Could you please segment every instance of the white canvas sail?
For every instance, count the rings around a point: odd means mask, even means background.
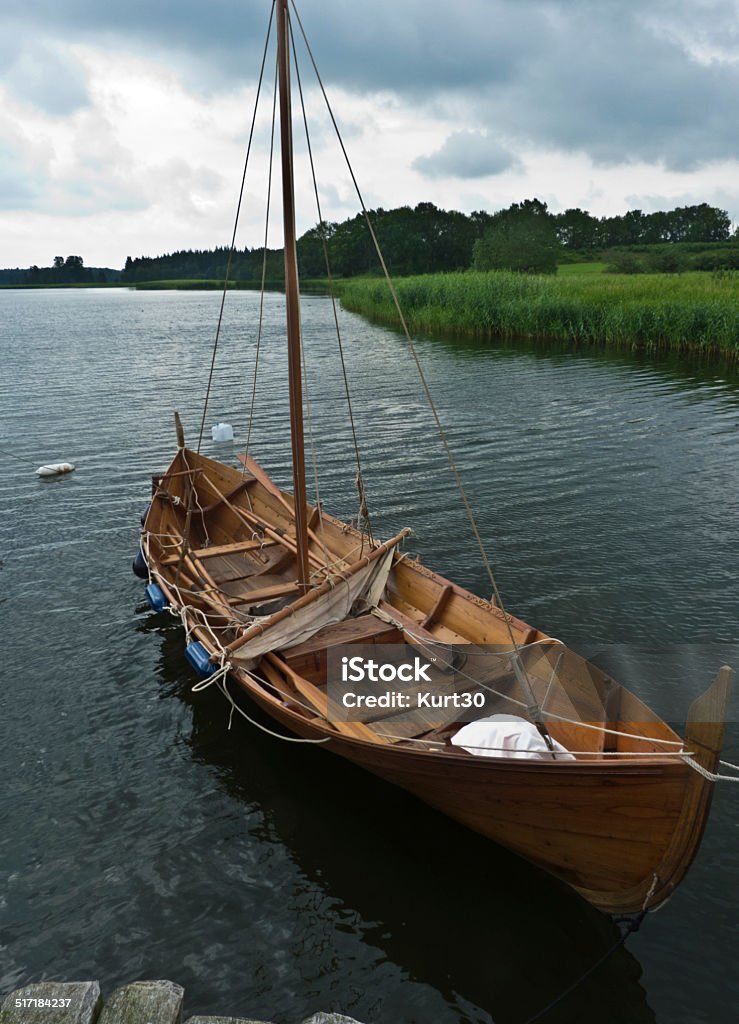
[[[248,667],[254,664],[259,657],[270,651],[288,649],[307,640],[325,626],[335,624],[347,618],[357,603],[362,601],[366,607],[374,607],[382,598],[390,571],[394,552],[392,547],[384,556],[373,561],[346,579],[340,578],[333,587],[315,601],[298,609],[291,615],[269,626],[230,655],[232,664]]]

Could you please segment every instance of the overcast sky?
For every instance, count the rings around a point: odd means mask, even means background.
[[[705,201],[739,215],[739,0],[372,0],[299,0],[298,6],[368,206],[390,207],[427,201],[459,210],[494,209],[537,195],[555,212],[575,205],[601,216],[636,208],[649,211]],[[209,248],[229,241],[271,0],[2,0],[0,13],[0,266],[49,265],[55,255],[80,254],[88,265],[121,266],[127,255],[155,255],[180,248]],[[325,217],[337,221],[356,212],[356,200],[302,48],[299,52]],[[258,246],[263,236],[273,69],[267,72],[238,245]],[[296,140],[299,231],[318,220],[302,143]],[[269,240],[278,245],[278,219]]]

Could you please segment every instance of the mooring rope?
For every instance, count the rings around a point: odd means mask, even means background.
[[[32,464],[30,461],[22,457],[20,457],[3,449],[0,449],[0,454],[4,455],[22,463],[27,466],[31,466]]]
[[[233,699],[226,686],[226,680],[233,667],[226,657],[226,650],[207,619],[211,617],[220,617],[189,605],[185,602],[181,589],[177,584],[164,580],[160,573],[150,568],[149,547],[149,533],[142,532],[142,543],[150,583],[155,576],[174,592],[179,604],[179,608],[169,604],[167,609],[172,616],[179,619],[184,630],[187,644],[189,644],[193,631],[199,628],[208,632],[219,656],[220,664],[215,673],[194,684],[191,688],[193,693],[199,693],[215,684],[231,705],[228,729],[230,729],[234,710],[244,717],[250,724],[273,737],[290,743],[323,744],[332,740],[331,736],[315,739],[291,737],[277,733],[251,718]],[[242,669],[253,680],[269,686],[282,696],[286,696],[277,687]],[[296,697],[289,695],[289,699],[310,713],[315,714],[317,710],[305,704]],[[244,622],[234,621],[225,625],[224,629],[242,627]],[[190,616],[195,620],[192,624],[188,621]]]
[[[222,649],[220,655],[220,666],[217,671],[210,676],[203,679],[191,687],[191,692],[198,693],[203,691],[214,685],[224,696],[230,704],[228,731],[232,728],[233,715],[235,711],[253,726],[272,737],[290,743],[320,745],[328,742],[335,737],[310,738],[286,736],[278,733],[252,718],[233,698],[227,687],[227,678],[232,669],[232,664],[226,659],[226,652]],[[252,677],[250,673],[245,673],[258,682],[257,677]]]
[[[624,926],[624,930],[617,941],[612,944],[591,966],[553,1000],[534,1015],[528,1018],[524,1024],[535,1024],[561,1003],[564,999],[578,988],[586,980],[604,963],[625,944],[630,935],[638,931],[648,912],[645,908],[638,915],[619,917],[615,923]]]
[[[725,781],[730,782],[739,782],[739,766],[727,761],[720,760],[718,765],[728,768],[738,774],[734,775],[728,775],[721,773],[714,773],[705,768],[698,762],[687,752],[683,752],[681,755],[685,763],[708,781],[713,782]]]

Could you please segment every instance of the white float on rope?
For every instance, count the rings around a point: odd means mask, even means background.
[[[61,462],[63,463],[48,464],[40,466],[35,473],[42,477],[48,477],[68,473],[74,471],[75,467],[74,465],[68,462]]]

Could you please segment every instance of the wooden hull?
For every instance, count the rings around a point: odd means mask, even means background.
[[[597,908],[614,915],[637,912],[665,901],[683,878],[699,847],[712,796],[712,785],[682,762],[599,763],[514,761],[502,758],[450,757],[430,752],[384,747],[345,737],[333,737],[324,748],[400,787],[464,825],[511,850],[568,883]],[[260,691],[244,673],[234,674],[238,683],[263,710],[293,733],[311,739],[325,738],[328,730],[308,723]]]
[[[619,720],[624,734],[636,730],[645,740],[618,739],[622,756],[605,756],[602,732],[561,725],[569,749],[585,751],[573,761],[529,760],[476,756],[457,747],[392,742],[362,726],[340,728],[322,715],[318,687],[299,676],[279,649],[267,657],[262,675],[234,665],[230,673],[242,690],[282,727],[303,738],[324,740],[326,749],[402,788],[466,826],[516,852],[572,886],[594,905],[609,913],[630,913],[658,905],[674,891],[696,854],[709,811],[713,785],[678,756],[662,756],[664,745],[680,738],[626,690],[619,698]],[[222,550],[249,549],[249,532],[237,521],[242,514],[261,515],[289,538],[289,494],[278,498],[259,482],[250,482],[248,502],[236,496],[245,479],[241,472],[187,452],[187,467],[201,467],[206,480],[196,502],[217,544],[198,553],[172,556],[170,541],[154,543],[149,548],[150,567],[172,604],[196,609],[188,620],[193,635],[214,655],[235,635],[226,618],[235,587],[223,582],[226,593],[198,572]],[[480,643],[500,642],[505,624],[500,610],[413,562],[399,562],[394,569],[389,608],[397,615],[406,615],[439,639],[461,638]],[[685,742],[703,768],[714,771],[723,736],[723,716],[728,690],[728,669],[692,708]],[[177,458],[168,471],[168,498],[162,500],[160,477],[145,529],[149,538],[174,538],[183,528],[186,472],[179,475]],[[324,537],[334,553],[347,557],[359,535],[343,524],[327,519]],[[520,643],[545,636],[514,617],[511,621]],[[608,689],[593,669],[586,682],[609,704]],[[181,593],[188,572],[191,585],[187,598]],[[213,503],[214,493],[233,497]],[[573,697],[580,682],[572,676]],[[202,614],[217,625],[204,626]],[[171,501],[175,486],[181,501]]]

